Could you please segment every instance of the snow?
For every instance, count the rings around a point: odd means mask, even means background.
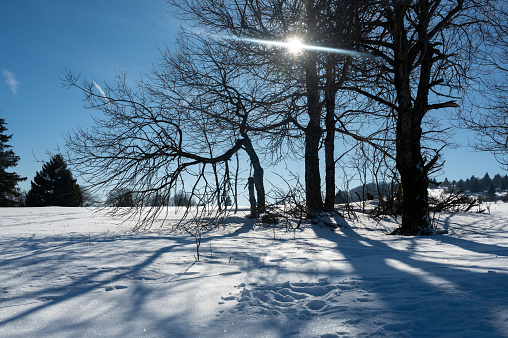
[[[339,337],[376,336],[401,337],[508,337],[508,204],[491,204],[490,213],[443,213],[435,216],[440,229],[449,231],[446,235],[426,237],[408,237],[386,236],[387,232],[397,226],[397,219],[387,218],[377,223],[362,214],[355,220],[331,219],[342,226],[333,231],[329,228],[307,224],[296,230],[255,225],[242,214],[232,215],[220,229],[203,233],[201,260],[195,261],[196,250],[194,237],[158,230],[131,232],[132,226],[86,208],[0,208],[0,337],[75,337],[92,336],[135,337]]]

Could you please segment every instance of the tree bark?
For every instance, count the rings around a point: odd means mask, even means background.
[[[325,151],[325,196],[324,211],[333,211],[335,202],[335,158],[334,154],[335,144],[335,100],[336,90],[330,89],[331,85],[327,85],[325,92],[325,100],[326,114],[325,121],[326,135],[324,143]]]
[[[310,212],[323,210],[323,203],[321,193],[321,183],[319,163],[319,146],[323,131],[320,125],[321,113],[320,108],[318,82],[316,66],[316,55],[309,53],[307,62],[306,73],[307,100],[309,121],[305,131],[305,174],[306,196],[306,204]]]
[[[429,214],[428,197],[428,180],[427,173],[421,153],[421,147],[420,142],[422,130],[419,122],[412,121],[411,117],[406,116],[403,118],[399,117],[397,125],[397,138],[396,143],[397,149],[396,164],[400,175],[402,192],[402,217],[401,226],[393,232],[394,234],[407,235],[425,235],[432,234],[432,231]],[[408,111],[406,115],[410,115]]]
[[[249,199],[250,203],[250,218],[254,219],[257,218],[257,213],[258,213],[257,209],[255,193],[255,180],[253,177],[249,177],[248,180]]]
[[[421,152],[422,120],[426,112],[427,97],[422,89],[429,80],[428,75],[422,66],[422,68],[416,103],[413,106],[410,80],[411,76],[410,48],[405,24],[405,15],[410,3],[400,3],[394,7],[391,29],[394,41],[394,76],[398,108],[397,112],[396,141],[396,165],[400,175],[402,192],[402,217],[401,226],[393,233],[404,235],[423,235],[432,233],[429,214],[428,197],[428,183],[427,170]],[[424,49],[422,53],[426,54]]]
[[[320,211],[323,209],[323,202],[321,194],[321,183],[319,163],[319,146],[323,131],[321,127],[321,113],[317,67],[317,54],[311,51],[307,51],[304,56],[305,59],[304,64],[306,76],[306,87],[307,109],[309,120],[308,124],[305,130],[305,174],[306,204],[309,212]],[[307,19],[307,26],[309,31],[315,31],[316,27],[316,22],[314,5],[314,1],[308,1],[306,5]]]
[[[264,172],[260,162],[259,158],[256,153],[249,138],[245,134],[244,139],[244,148],[250,158],[251,164],[253,167],[253,181],[256,192],[257,200],[257,212],[262,213],[266,212],[265,192],[263,180]]]

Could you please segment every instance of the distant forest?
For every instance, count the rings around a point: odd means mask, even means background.
[[[493,201],[499,199],[499,196],[496,197],[496,193],[508,191],[508,175],[501,176],[500,174],[496,174],[492,179],[487,172],[483,178],[478,178],[473,175],[469,178],[449,181],[446,177],[443,181],[433,180],[428,184],[430,189],[443,188],[444,193],[459,192],[482,195],[478,197],[484,201]],[[384,196],[394,196],[399,186],[395,183],[390,184],[385,182],[381,182],[377,185],[372,182],[361,186],[356,187],[350,190],[348,194],[340,190],[336,195],[335,203],[339,204],[348,202],[357,202],[362,200],[375,199],[379,199],[379,192]],[[508,202],[508,193],[500,199]]]
[[[488,173],[486,173],[483,178],[478,178],[474,176],[474,175],[467,179],[462,179],[450,181],[446,177],[444,180],[439,186],[444,188],[446,192],[449,191],[453,188],[460,191],[460,190],[465,191],[472,193],[491,192],[496,192],[504,191],[508,190],[508,175],[501,176],[500,174],[496,174],[492,179]],[[438,186],[434,185],[430,188]]]

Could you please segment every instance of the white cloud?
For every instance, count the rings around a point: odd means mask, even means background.
[[[13,94],[16,94],[18,90],[20,83],[16,78],[14,74],[10,71],[4,69],[2,72],[4,79],[7,85],[8,85],[11,90]]]
[[[101,95],[108,103],[111,109],[111,104],[110,100],[107,96],[104,91],[99,84],[92,80],[93,85],[94,85]],[[119,106],[113,100],[113,104],[117,107]]]
[[[97,89],[104,98],[107,99],[106,95],[102,88],[94,81],[92,79],[92,82]]]

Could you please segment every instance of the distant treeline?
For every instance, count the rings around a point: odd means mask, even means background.
[[[496,174],[492,179],[488,173],[486,173],[483,178],[478,178],[474,176],[474,175],[467,179],[462,179],[450,181],[446,177],[443,181],[439,186],[445,188],[445,191],[450,191],[453,187],[455,190],[459,190],[466,191],[472,193],[491,192],[500,191],[504,191],[508,190],[508,175],[501,176],[500,174]],[[435,183],[434,185],[430,187],[436,187]]]
[[[508,175],[501,176],[501,174],[496,174],[492,179],[487,172],[483,178],[478,178],[473,175],[469,178],[449,181],[447,177],[441,182],[434,180],[429,183],[429,188],[443,188],[446,193],[453,191],[463,191],[469,193],[485,193],[491,199],[495,199],[495,192],[508,191]],[[383,182],[376,184],[371,182],[361,186],[356,187],[346,192],[339,190],[336,195],[335,203],[339,204],[347,201],[354,202],[370,199],[378,199],[380,194],[384,196],[392,196],[397,193],[398,183],[389,183]]]

